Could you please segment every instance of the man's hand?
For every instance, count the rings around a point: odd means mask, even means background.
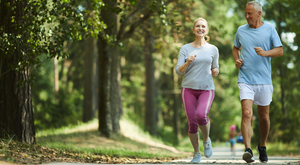
[[[243,60],[241,59],[237,59],[235,62],[236,68],[241,68],[241,67],[243,64]]]
[[[218,76],[219,72],[219,69],[217,68],[215,68],[211,70],[212,72],[213,77],[214,76]]]
[[[260,47],[256,47],[254,48],[257,54],[263,57],[266,57],[266,54],[264,50]]]

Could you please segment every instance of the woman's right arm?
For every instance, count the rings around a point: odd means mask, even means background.
[[[178,70],[183,74],[186,70],[188,68],[189,64],[187,62],[183,64],[184,65],[179,66]]]
[[[181,73],[184,73],[190,64],[190,63],[194,61],[196,57],[196,55],[189,55],[185,63],[180,66],[178,67],[180,68],[178,68]]]

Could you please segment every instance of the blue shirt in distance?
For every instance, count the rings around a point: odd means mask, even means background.
[[[271,73],[271,57],[263,57],[258,55],[255,51],[254,47],[261,47],[265,51],[271,50],[271,49],[282,46],[279,36],[274,26],[268,23],[264,22],[262,26],[256,29],[252,28],[247,24],[239,27],[235,37],[234,44],[235,48],[241,48],[241,53],[240,57],[243,61],[243,64],[239,70],[238,82],[241,82],[252,85],[257,84],[272,84]]]

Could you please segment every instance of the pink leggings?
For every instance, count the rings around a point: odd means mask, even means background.
[[[188,132],[191,133],[197,133],[198,131],[198,125],[206,125],[209,121],[208,115],[212,102],[214,98],[214,90],[196,90],[188,88],[182,88],[181,93],[181,97],[188,121]]]

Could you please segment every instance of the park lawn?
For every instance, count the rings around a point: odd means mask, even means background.
[[[288,143],[276,142],[278,143],[267,143],[267,149],[268,155],[273,156],[295,156],[300,157],[300,146],[296,143],[294,142],[290,143],[286,144]]]
[[[122,129],[126,133],[122,132],[119,134],[111,134],[110,138],[107,138],[101,135],[99,131],[97,131],[98,124],[96,120],[92,121],[92,122],[75,126],[70,126],[62,128],[37,132],[36,137],[36,144],[30,145],[12,140],[13,139],[0,139],[0,163],[5,162],[24,164],[39,164],[51,162],[103,163],[110,164],[117,163],[121,164],[128,163],[153,163],[168,162],[176,159],[185,158],[192,155],[190,153],[178,151],[176,148],[163,144],[161,140],[152,137],[135,126],[131,122],[122,120],[122,125],[128,127],[129,129]]]
[[[30,145],[12,140],[12,138],[8,139],[0,139],[0,164],[5,162],[7,163],[30,164],[39,164],[51,162],[66,162],[89,163],[103,163],[110,164],[117,163],[121,164],[140,163],[160,163],[193,156],[192,155],[192,147],[188,138],[181,139],[179,146],[174,147],[163,144],[162,140],[152,137],[147,133],[144,132],[130,121],[121,119],[121,134],[111,134],[110,138],[107,138],[101,135],[99,131],[97,131],[98,125],[98,121],[96,120],[86,123],[82,123],[76,126],[71,126],[55,129],[36,132],[36,144]],[[295,144],[273,143],[268,143],[267,151],[269,156],[281,155],[282,156],[300,156],[300,152],[299,147]],[[213,147],[218,146],[225,146],[225,142],[213,142]],[[200,144],[200,150],[203,151],[203,146]]]

